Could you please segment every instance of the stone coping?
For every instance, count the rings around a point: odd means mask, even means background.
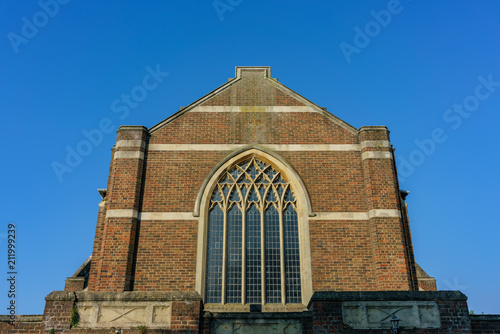
[[[70,291],[54,291],[45,297],[46,302],[47,301],[74,301],[75,299],[75,293]]]
[[[66,281],[79,282],[85,281],[85,278],[83,277],[78,277],[70,276],[72,277],[68,277],[66,280]]]
[[[358,291],[348,291],[344,292],[326,291],[315,291],[308,305],[315,301],[433,301],[442,299],[445,300],[457,300],[466,301],[468,297],[459,291]]]
[[[469,316],[471,321],[488,321],[488,322],[492,321],[496,321],[500,322],[500,315],[487,314],[485,315],[471,315]]]
[[[15,323],[28,322],[42,322],[43,320],[43,315],[15,315]],[[10,322],[12,321],[11,316],[7,315],[0,315],[0,322]]]
[[[73,301],[76,299],[79,301],[124,301],[128,302],[143,301],[159,301],[163,302],[174,301],[201,301],[202,299],[200,295],[196,292],[142,292],[136,291],[114,292],[105,292],[83,291],[76,292],[58,291],[54,291],[46,297],[46,301]]]

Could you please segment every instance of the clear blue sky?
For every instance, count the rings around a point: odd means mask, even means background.
[[[462,290],[469,298],[469,308],[478,313],[500,313],[500,262],[498,199],[494,189],[499,189],[500,57],[500,2],[496,1],[361,1],[281,1],[219,0],[217,10],[212,1],[62,1],[56,8],[53,1],[19,1],[0,2],[0,102],[2,133],[1,198],[3,216],[0,228],[0,310],[7,306],[6,232],[9,221],[17,225],[18,312],[22,314],[42,314],[46,294],[64,288],[64,283],[91,253],[100,197],[96,189],[106,187],[111,150],[116,138],[115,131],[106,134],[89,147],[83,147],[84,132],[98,128],[103,119],[115,128],[122,124],[152,126],[233,77],[235,66],[271,65],[271,74],[287,86],[358,128],[365,125],[386,125],[390,130],[404,189],[409,190],[410,219],[416,260],[437,282],[439,290]],[[146,92],[147,96],[138,95],[148,67],[153,68],[170,74],[162,77],[157,87]],[[86,155],[58,177],[54,171],[54,161],[64,166],[68,150],[78,149]],[[129,110],[117,112],[122,94],[130,94],[134,87],[137,99]]]

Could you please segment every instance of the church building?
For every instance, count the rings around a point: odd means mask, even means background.
[[[143,126],[120,126],[112,153],[107,188],[99,190],[101,197],[92,256],[66,282],[65,291],[55,291],[48,295],[44,315],[37,320],[22,322],[22,316],[11,326],[58,333],[388,333],[399,325],[399,333],[470,333],[484,323],[468,314],[467,297],[458,291],[436,291],[436,282],[415,263],[405,196],[409,193],[399,188],[393,147],[386,126],[364,126],[357,129],[272,78],[269,67],[237,67],[234,78],[149,129]]]

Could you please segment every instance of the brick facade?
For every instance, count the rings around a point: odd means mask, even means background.
[[[342,333],[367,332],[347,328],[342,313],[343,302],[356,299],[369,301],[376,297],[362,291],[378,291],[377,298],[382,301],[438,300],[441,328],[417,331],[421,333],[465,333],[471,330],[465,295],[419,295],[418,290],[435,290],[432,279],[418,270],[414,259],[407,208],[399,188],[392,146],[387,128],[380,126],[353,127],[271,78],[269,67],[237,67],[235,78],[150,129],[140,126],[121,126],[117,132],[117,141],[112,151],[107,189],[102,190],[88,284],[84,292],[82,279],[68,278],[65,292],[55,292],[48,296],[43,321],[43,330],[55,329],[59,333],[106,333],[102,326],[119,327],[123,333],[132,332],[133,324],[149,325],[148,332],[208,332],[220,325],[242,320],[264,324],[274,320],[305,333]],[[301,242],[302,308],[296,305],[288,310],[285,305],[273,312],[234,314],[223,308],[221,313],[204,310],[204,270],[206,243],[207,208],[205,204],[213,182],[226,165],[238,157],[245,157],[246,151],[262,160],[279,162],[295,188],[295,195],[302,194],[297,200]],[[81,311],[82,325],[70,330],[69,319],[74,305]],[[39,324],[20,322],[11,329],[13,334],[20,328],[31,328],[32,332],[43,332]],[[487,321],[472,319],[473,327],[482,328]],[[6,322],[0,322],[0,328],[9,328]],[[386,333],[382,328],[369,333]]]
[[[358,131],[270,78],[268,68],[239,68],[237,78],[196,104],[183,109],[175,115],[149,130],[139,127],[121,127],[118,131],[104,211],[129,210],[130,217],[106,216],[104,225],[96,234],[90,291],[187,291],[195,289],[194,270],[193,266],[196,261],[198,224],[207,222],[199,222],[194,216],[192,220],[149,221],[137,218],[140,212],[193,213],[200,188],[214,166],[233,151],[224,145],[275,145],[274,153],[293,167],[302,180],[311,200],[313,213],[345,213],[389,210],[397,215],[369,217],[365,220],[310,220],[312,285],[314,290],[414,290],[417,286],[413,255],[408,253],[410,238],[406,235],[388,130],[384,127],[363,127]],[[325,150],[289,149],[286,145],[337,145],[341,149]],[[209,145],[203,149],[197,149],[195,145]],[[275,111],[265,111],[271,107],[279,109]],[[221,149],[210,149],[217,145],[222,145]]]

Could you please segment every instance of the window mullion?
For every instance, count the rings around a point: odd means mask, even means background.
[[[265,260],[265,214],[266,204],[264,199],[261,199],[261,204],[259,209],[261,213],[260,215],[261,221],[260,225],[261,235],[261,303],[264,304],[266,303],[266,286],[265,288],[266,281],[265,277],[266,273],[265,266],[266,265]]]
[[[246,210],[247,210],[245,201],[243,200],[241,201],[242,217],[242,280],[241,287],[242,285],[241,300],[242,304],[246,304],[246,228],[247,230],[246,223]]]
[[[278,200],[279,212],[279,225],[280,243],[280,247],[281,281],[281,294],[282,304],[285,304],[286,300],[285,289],[285,264],[284,241],[284,237],[283,214],[283,208],[284,204],[282,199],[281,198]]]
[[[223,213],[223,257],[222,261],[223,266],[222,271],[222,283],[221,300],[222,304],[226,304],[226,285],[227,253],[227,222],[228,200],[226,200],[225,203]]]

